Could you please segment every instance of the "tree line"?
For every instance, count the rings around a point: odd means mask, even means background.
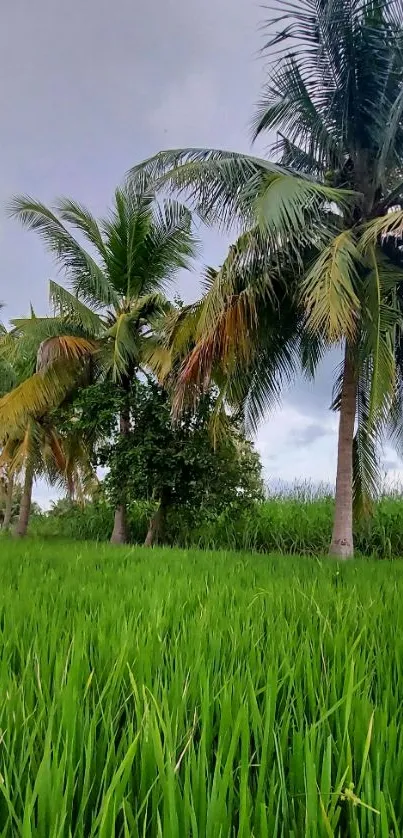
[[[136,424],[129,398],[132,386],[145,373],[170,393],[173,421],[179,423],[184,411],[196,412],[211,387],[216,395],[210,423],[212,438],[226,437],[234,415],[250,432],[280,397],[284,384],[301,373],[313,377],[319,362],[335,344],[343,349],[343,362],[328,398],[339,417],[336,493],[331,554],[345,559],[353,555],[353,515],[369,515],[379,479],[378,445],[387,432],[399,447],[402,437],[403,27],[403,0],[325,0],[321,3],[303,0],[296,5],[280,0],[278,17],[267,21],[265,51],[269,58],[267,78],[253,122],[253,135],[274,137],[267,159],[218,149],[184,149],[164,151],[133,167],[117,192],[108,217],[97,221],[88,209],[69,199],[49,208],[25,195],[12,200],[9,213],[40,236],[65,274],[65,285],[50,283],[53,317],[18,319],[1,339],[5,364],[17,356],[30,359],[31,368],[0,401],[0,435],[3,440],[3,463],[17,463],[15,450],[26,451],[30,440],[43,438],[49,468],[74,478],[73,460],[44,419],[76,390],[97,383],[112,383],[119,398],[119,434],[123,446]],[[223,265],[205,270],[202,298],[194,305],[177,307],[168,301],[165,290],[180,269],[190,269],[197,249],[194,219],[237,232]],[[112,538],[117,542],[125,538],[128,480],[122,470]],[[30,470],[25,467],[25,484],[32,485]]]

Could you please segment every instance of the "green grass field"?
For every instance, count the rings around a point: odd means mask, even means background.
[[[183,509],[170,510],[165,536],[169,545],[201,548],[319,556],[326,554],[331,540],[334,508],[333,499],[322,489],[307,485],[295,488],[289,495],[274,496],[241,511],[230,508],[224,513],[209,516],[202,510],[193,517]],[[384,559],[403,556],[403,490],[399,485],[394,493],[384,496],[374,505],[373,514],[356,523],[355,530],[355,546],[357,554]],[[60,538],[67,540],[109,541],[113,525],[113,508],[104,502],[66,507],[62,514],[33,516],[30,525],[30,533],[39,539]],[[134,500],[129,509],[129,526],[132,543],[143,543],[154,507],[152,503]]]
[[[340,836],[397,838],[403,831],[403,563],[361,561],[341,566],[325,561],[257,555],[110,548],[104,545],[0,541],[0,835],[45,838],[136,836],[300,838]]]

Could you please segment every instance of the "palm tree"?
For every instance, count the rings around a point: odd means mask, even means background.
[[[280,0],[278,18],[269,22],[266,49],[275,55],[254,123],[254,136],[266,131],[278,132],[271,150],[276,162],[224,150],[188,149],[163,152],[131,170],[130,178],[133,185],[147,178],[186,197],[203,219],[228,227],[237,223],[248,232],[253,243],[249,260],[243,245],[234,264],[243,266],[256,265],[256,236],[251,231],[257,226],[261,257],[266,263],[266,307],[273,305],[271,268],[293,265],[295,274],[291,287],[293,300],[297,291],[308,346],[313,335],[319,346],[336,344],[343,346],[344,360],[333,403],[340,413],[335,512],[330,553],[344,559],[353,555],[353,492],[361,503],[376,487],[376,442],[390,415],[396,415],[396,395],[400,390],[400,369],[395,362],[396,341],[401,327],[401,268],[387,244],[401,236],[403,227],[403,8],[401,0],[302,0],[298,3]],[[216,312],[216,328],[211,318],[199,340],[197,377],[202,379],[206,342],[217,353],[222,345],[237,355],[235,340],[231,342]],[[215,304],[224,313],[232,298],[227,267],[216,283]],[[267,400],[251,396],[255,412],[261,416]],[[249,343],[257,336],[244,331],[243,342]],[[246,292],[242,302],[244,312],[250,303]],[[252,354],[257,361],[261,352],[256,345]],[[247,267],[247,273],[256,279],[256,272]],[[211,367],[211,356],[206,363],[207,376]],[[249,366],[241,356],[241,370]],[[183,372],[191,378],[189,365]],[[252,278],[247,289],[253,291]]]
[[[119,427],[123,445],[131,427],[129,400],[130,382],[151,359],[163,361],[166,353],[158,338],[156,327],[158,319],[170,308],[164,293],[179,269],[188,267],[197,247],[192,234],[190,212],[175,201],[167,200],[157,203],[147,183],[143,181],[140,190],[129,185],[116,191],[114,206],[107,219],[98,222],[87,209],[71,200],[61,200],[53,210],[29,198],[21,197],[13,200],[10,212],[29,228],[38,232],[64,272],[71,291],[54,282],[50,283],[50,293],[57,317],[14,322],[15,329],[33,339],[40,346],[38,380],[42,387],[44,377],[49,376],[68,358],[93,377],[113,380],[120,398]],[[123,543],[127,540],[127,488],[122,474],[121,494],[115,510],[115,519],[111,541]],[[26,411],[35,411],[35,397],[30,392],[26,399]],[[74,229],[90,248],[85,250],[69,228]],[[4,418],[13,412],[10,401],[6,409],[3,404]],[[18,414],[21,398],[14,412]]]
[[[80,489],[81,484],[87,480],[90,470],[89,454],[83,439],[71,439],[61,434],[59,417],[55,409],[61,400],[63,391],[58,385],[53,387],[53,403],[47,390],[51,382],[47,374],[34,373],[37,360],[37,342],[33,340],[34,330],[28,328],[28,324],[36,327],[38,320],[31,308],[31,316],[27,321],[27,334],[15,327],[10,333],[2,326],[0,340],[0,378],[1,394],[0,405],[5,405],[5,411],[1,410],[2,426],[2,449],[0,455],[0,469],[6,473],[7,493],[3,527],[7,529],[11,522],[14,483],[16,478],[23,474],[23,482],[18,521],[15,530],[16,536],[26,536],[32,502],[33,479],[43,475],[51,485],[58,483],[66,485],[70,493]],[[36,412],[28,413],[23,402],[31,393],[36,397]],[[72,386],[74,362],[67,376],[59,371],[60,383],[65,387],[69,381]],[[83,341],[77,345],[83,349],[87,344]],[[45,394],[47,404],[41,404]],[[13,421],[7,422],[7,414]],[[70,354],[74,343],[69,347]],[[16,417],[14,407],[18,408]],[[41,387],[45,382],[45,390]]]
[[[18,520],[15,530],[15,536],[22,537],[26,535],[32,502],[32,492],[34,479],[39,476],[45,477],[51,485],[59,484],[66,487],[72,496],[77,486],[79,492],[83,481],[87,480],[90,472],[89,456],[84,444],[72,447],[69,440],[60,434],[57,424],[57,415],[48,414],[41,417],[30,417],[24,429],[17,427],[8,436],[0,456],[0,466],[5,466],[10,479],[23,474],[22,492]]]

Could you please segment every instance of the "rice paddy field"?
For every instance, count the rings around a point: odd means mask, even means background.
[[[111,547],[104,545],[0,540],[0,836],[30,838],[139,838],[143,836],[227,838],[234,836],[267,838],[396,837],[403,835],[403,562],[361,560],[343,565],[312,558]]]

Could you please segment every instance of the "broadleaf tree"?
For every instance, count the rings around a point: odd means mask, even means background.
[[[91,446],[94,456],[93,465],[106,469],[103,485],[114,506],[120,497],[122,474],[125,474],[129,503],[141,500],[153,501],[156,509],[151,518],[145,543],[148,547],[165,539],[167,517],[173,510],[185,520],[190,521],[192,516],[217,514],[224,510],[235,514],[262,497],[264,493],[259,456],[243,433],[235,417],[228,417],[225,436],[214,442],[211,431],[213,414],[216,408],[217,392],[213,390],[205,394],[195,409],[187,408],[175,422],[172,416],[172,404],[169,390],[150,377],[132,381],[128,397],[130,408],[130,433],[123,437],[118,434],[119,396],[114,387],[96,384],[79,392],[66,413],[65,428],[67,435],[70,427],[76,427]]]

